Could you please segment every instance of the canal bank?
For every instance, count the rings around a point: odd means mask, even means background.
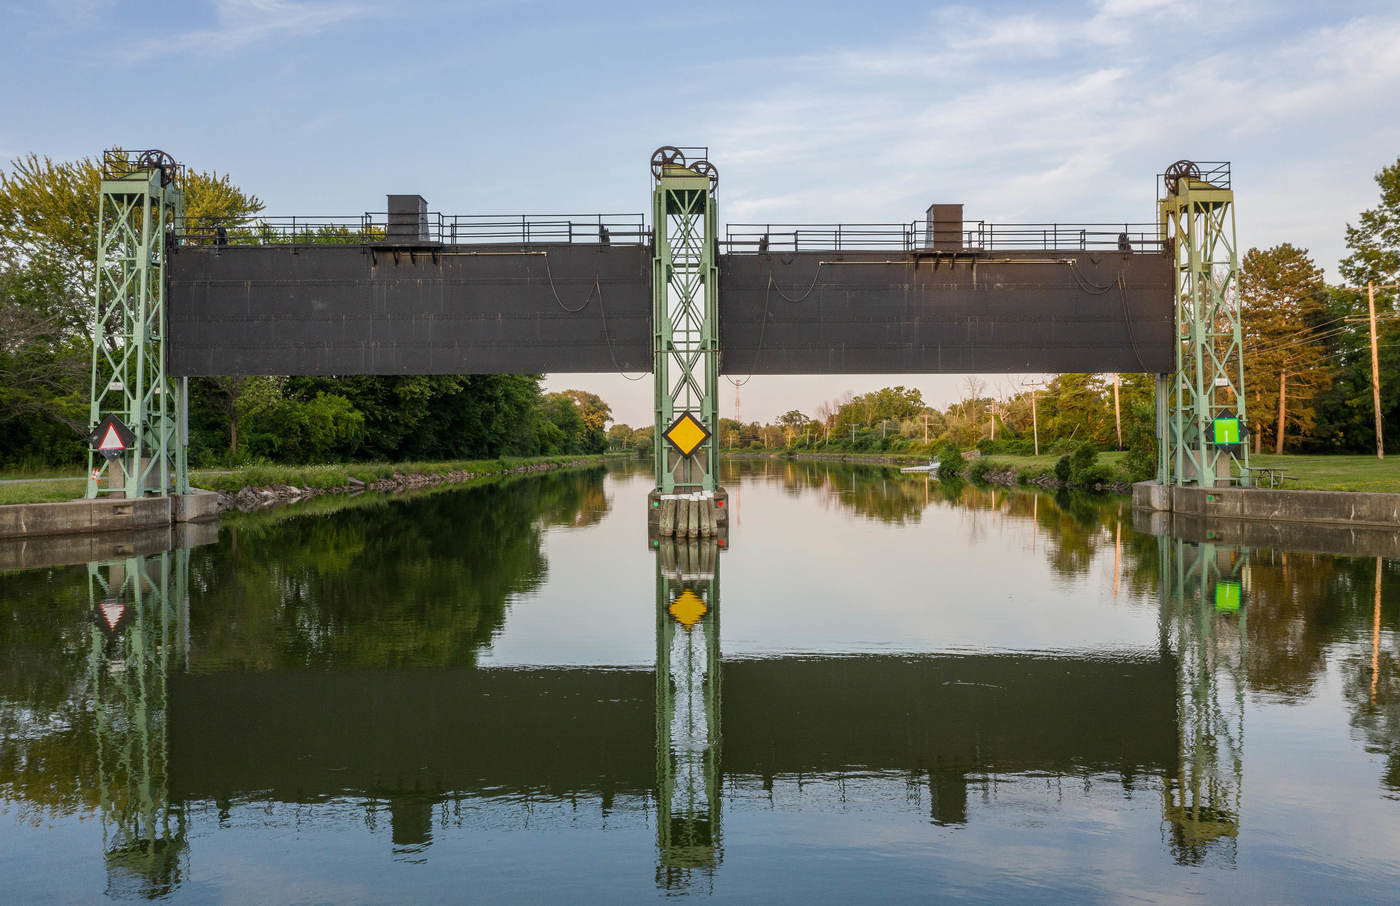
[[[1139,481],[1132,489],[1134,512],[1160,513],[1203,522],[1252,522],[1274,524],[1327,525],[1391,530],[1400,529],[1400,494],[1356,491],[1329,491],[1223,487],[1219,488],[1177,487]]]
[[[365,465],[362,478],[354,474],[358,467],[267,467],[256,470],[257,483],[243,483],[235,472],[219,478],[226,486],[215,490],[196,489],[192,494],[134,499],[107,497],[97,499],[0,505],[0,542],[32,537],[132,533],[216,519],[220,514],[235,510],[246,512],[328,495],[354,495],[369,491],[395,493],[448,484],[458,484],[495,477],[601,464],[620,456],[602,454],[571,457],[543,457],[525,460],[494,460],[466,463],[464,468],[451,468],[458,463],[440,464],[442,470],[404,471],[391,470],[382,477],[374,477],[383,468]],[[329,486],[313,486],[311,475],[323,481],[332,474],[336,483]]]

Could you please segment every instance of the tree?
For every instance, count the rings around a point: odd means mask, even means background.
[[[1328,320],[1327,291],[1322,272],[1304,250],[1285,243],[1263,251],[1253,247],[1245,254],[1239,285],[1246,379],[1246,406],[1256,434],[1256,449],[1265,436],[1271,437],[1276,453],[1283,452],[1285,436],[1290,428],[1303,435],[1312,431],[1316,419],[1315,398],[1330,386],[1331,378],[1325,327]]]
[[[101,164],[91,157],[65,163],[32,154],[12,161],[9,172],[0,172],[0,389],[0,461],[38,455],[58,461],[77,459],[86,427],[91,318],[98,228]],[[227,176],[184,170],[179,183],[185,194],[186,210],[210,217],[244,218],[262,209],[261,200],[238,189]]]
[[[1362,212],[1358,226],[1346,225],[1346,243],[1351,252],[1339,265],[1344,277],[1355,285],[1362,285],[1369,281],[1377,283],[1394,283],[1400,280],[1400,157],[1395,163],[1382,169],[1374,178],[1381,190],[1381,197],[1379,206]]]
[[[572,389],[563,391],[562,395],[570,399],[578,408],[583,427],[583,431],[578,440],[576,449],[570,452],[602,453],[607,447],[606,432],[607,423],[612,420],[610,407],[598,395],[580,390]]]
[[[778,424],[782,426],[787,444],[791,444],[794,437],[802,431],[802,429],[812,421],[806,415],[796,409],[790,410],[779,417]]]
[[[1109,446],[1114,433],[1111,394],[1102,375],[1081,373],[1060,374],[1051,381],[1040,399],[1039,421],[1042,427],[1042,446],[1047,439],[1071,439],[1093,443],[1100,446]]]

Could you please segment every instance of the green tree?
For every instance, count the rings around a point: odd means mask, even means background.
[[[1306,436],[1316,423],[1316,399],[1332,383],[1325,327],[1328,321],[1328,294],[1321,269],[1314,264],[1306,251],[1285,243],[1266,250],[1251,248],[1244,257],[1239,285],[1246,379],[1245,389],[1247,411],[1256,436],[1256,450],[1267,436],[1278,454],[1283,452],[1285,438],[1290,429]]]
[[[782,428],[786,443],[790,445],[796,437],[800,436],[806,426],[810,424],[812,420],[798,410],[792,409],[780,416],[777,423]]]
[[[1108,446],[1116,442],[1115,426],[1110,389],[1102,374],[1068,373],[1055,377],[1040,398],[1039,416],[1042,447],[1047,440],[1070,439]]]
[[[622,423],[617,423],[610,427],[607,432],[608,449],[611,451],[616,450],[624,450],[632,448],[634,431],[630,426]]]
[[[606,426],[612,419],[610,407],[598,395],[577,389],[563,390],[563,395],[571,400],[578,408],[584,429],[577,440],[574,452],[601,453],[607,449]]]
[[[1381,191],[1380,205],[1361,213],[1358,226],[1346,225],[1346,245],[1352,252],[1340,262],[1341,274],[1354,285],[1362,285],[1369,281],[1384,284],[1397,282],[1400,278],[1400,157],[1395,163],[1382,169],[1374,178]]]
[[[0,461],[37,456],[59,461],[78,457],[86,428],[90,337],[102,167],[94,157],[65,163],[31,154],[12,161],[8,172],[0,171],[0,389]],[[236,187],[228,176],[185,170],[180,177],[187,210],[203,216],[244,217],[262,210],[262,201]]]

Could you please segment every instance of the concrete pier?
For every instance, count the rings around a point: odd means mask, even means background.
[[[662,494],[654,489],[648,497],[648,526],[650,535],[665,537],[688,538],[720,537],[727,534],[728,520],[728,491],[722,488],[710,493]]]
[[[1196,541],[1341,554],[1400,557],[1400,494],[1268,489],[1214,488],[1162,486],[1154,482],[1141,482],[1133,486],[1134,525],[1139,531],[1177,536]]]

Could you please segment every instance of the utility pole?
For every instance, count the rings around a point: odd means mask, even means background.
[[[1367,285],[1369,330],[1371,353],[1371,366],[1373,390],[1373,403],[1375,423],[1377,438],[1377,453],[1378,459],[1384,459],[1382,417],[1380,403],[1380,392],[1378,362],[1378,344],[1374,297],[1375,286],[1373,281],[1368,281]]]
[[[1120,402],[1120,373],[1113,373],[1113,387],[1115,419],[1117,442],[1117,449],[1122,451],[1123,445],[1121,425]]]
[[[1031,386],[1032,394],[1033,437],[1034,441],[1034,455],[1039,456],[1038,431],[1038,391],[1042,385],[1038,382],[1023,382],[1023,386]]]
[[[1280,373],[1280,392],[1278,422],[1278,427],[1276,437],[1276,454],[1281,455],[1283,451],[1283,446],[1285,427],[1285,415],[1286,383],[1287,371],[1283,369]]]
[[[1366,288],[1368,301],[1368,315],[1367,319],[1355,318],[1347,318],[1348,322],[1368,321],[1371,352],[1371,365],[1375,427],[1377,438],[1377,459],[1384,459],[1383,435],[1378,360],[1377,318],[1375,311],[1374,293],[1376,289],[1388,290],[1400,288],[1400,284],[1375,285],[1373,281],[1368,281]],[[1341,288],[1359,291],[1360,287],[1343,287]],[[1394,316],[1381,318],[1381,320],[1393,320]]]

